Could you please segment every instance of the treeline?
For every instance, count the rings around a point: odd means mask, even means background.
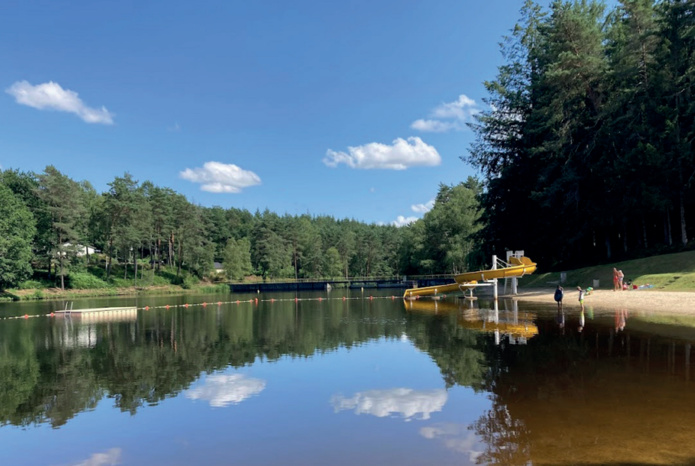
[[[0,173],[0,289],[11,287],[30,277],[34,270],[41,270],[63,289],[71,272],[100,270],[100,278],[113,281],[117,266],[120,278],[147,281],[147,277],[166,272],[180,278],[212,275],[214,261],[222,262],[228,279],[242,279],[250,275],[273,279],[357,276],[389,276],[419,273],[443,273],[464,270],[472,259],[473,243],[471,238],[480,214],[477,198],[481,188],[474,178],[456,186],[441,186],[434,207],[424,218],[407,227],[367,224],[353,220],[337,220],[331,216],[281,215],[268,211],[252,213],[245,209],[198,206],[188,201],[185,196],[147,181],[140,183],[127,174],[114,178],[106,192],[98,193],[88,181],[76,182],[51,165],[39,174],[8,170]],[[100,254],[90,255],[88,247],[94,247]]]
[[[623,0],[609,12],[597,1],[553,1],[547,10],[528,0],[523,8],[521,21],[501,45],[505,61],[494,81],[486,82],[488,110],[478,115],[472,127],[477,137],[466,160],[482,171],[485,185],[483,238],[489,250],[523,249],[543,266],[580,265],[638,256],[685,247],[694,233],[695,213],[695,99],[695,2],[680,0]]]

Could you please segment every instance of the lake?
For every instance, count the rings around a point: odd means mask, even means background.
[[[618,309],[568,308],[560,315],[553,305],[500,300],[496,308],[488,299],[403,302],[399,291],[335,290],[327,293],[228,295],[82,299],[72,302],[72,308],[136,305],[137,314],[100,318],[50,317],[45,314],[66,307],[64,302],[0,303],[0,464],[44,465],[179,464],[307,465],[544,464],[695,464],[695,392],[691,356],[695,333],[695,318],[637,314]],[[26,314],[31,318],[3,319]]]

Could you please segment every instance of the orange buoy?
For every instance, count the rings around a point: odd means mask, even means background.
[[[186,308],[188,308],[189,304],[188,306],[188,303],[185,303],[184,306]]]
[[[147,312],[149,310],[149,306],[145,306],[145,308],[144,308]]]
[[[321,301],[322,301],[322,297],[319,297],[318,300]]]
[[[55,315],[52,311],[49,315],[50,317],[54,317]]]
[[[167,305],[164,307],[168,310],[170,307],[171,306]]]
[[[28,319],[28,314],[25,314],[24,317],[24,319]]]
[[[205,303],[204,301],[202,304],[203,307],[206,307],[207,305],[206,301]]]

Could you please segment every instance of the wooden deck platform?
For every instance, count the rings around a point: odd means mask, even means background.
[[[137,320],[137,307],[133,306],[126,307],[117,307],[95,308],[64,310],[54,311],[55,317],[62,317],[79,318],[84,323],[96,323],[100,322]]]

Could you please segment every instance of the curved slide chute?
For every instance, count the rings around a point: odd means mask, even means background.
[[[480,286],[485,282],[488,282],[496,279],[520,277],[532,273],[536,270],[537,264],[527,257],[511,257],[509,263],[503,263],[505,267],[500,267],[493,269],[471,272],[454,275],[454,283],[448,284],[409,289],[405,291],[403,298],[414,298],[420,296],[432,296],[442,294],[449,292],[464,291]]]

